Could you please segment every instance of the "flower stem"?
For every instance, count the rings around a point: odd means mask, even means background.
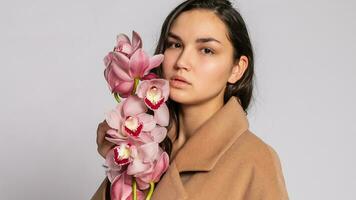
[[[117,93],[114,93],[114,96],[117,102],[120,103],[121,99],[120,101],[120,98]]]
[[[135,78],[134,81],[134,85],[131,95],[134,95],[136,92],[137,87],[139,83],[140,78],[139,80],[139,78]]]
[[[150,182],[150,190],[146,198],[146,200],[150,200],[154,190],[154,182]]]
[[[137,200],[137,189],[135,177],[132,177],[132,188],[133,192],[132,190],[133,196],[133,200]]]

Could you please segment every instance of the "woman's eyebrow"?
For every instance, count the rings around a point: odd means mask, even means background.
[[[196,43],[203,43],[212,42],[216,42],[221,44],[222,43],[214,38],[210,37],[206,38],[200,38],[196,39]],[[177,40],[182,41],[182,39],[177,35],[171,32],[169,32],[168,35],[168,37],[171,37]]]

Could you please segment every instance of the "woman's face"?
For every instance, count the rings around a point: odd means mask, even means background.
[[[192,10],[181,13],[171,26],[170,33],[167,42],[166,49],[164,53],[165,58],[163,62],[163,76],[170,81],[170,98],[175,101],[182,104],[195,104],[206,101],[219,95],[223,96],[225,87],[227,82],[233,83],[237,81],[232,72],[234,71],[233,47],[231,43],[228,39],[228,32],[225,25],[212,11],[204,10]],[[179,76],[184,78],[189,83],[186,83],[176,80],[174,76]]]

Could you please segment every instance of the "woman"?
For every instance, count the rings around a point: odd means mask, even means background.
[[[157,185],[152,197],[153,200],[206,199],[262,199],[271,200],[288,199],[287,192],[278,155],[271,147],[249,131],[246,115],[252,95],[254,71],[253,52],[248,33],[244,21],[228,0],[189,0],[182,3],[171,12],[164,22],[156,53],[164,53],[165,59],[156,73],[170,81],[170,98],[168,102],[170,109],[170,124],[167,138],[161,145],[170,155],[170,166]],[[108,151],[113,145],[103,139],[106,132],[110,127],[104,122],[99,124],[97,141],[99,153],[104,157]],[[104,193],[108,194],[109,182],[105,179],[92,199],[110,199]]]

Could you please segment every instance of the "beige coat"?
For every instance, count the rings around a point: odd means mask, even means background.
[[[224,106],[199,128],[177,153],[171,161],[169,168],[157,185],[153,194],[152,200],[220,200],[287,200],[288,196],[280,162],[277,154],[274,149],[248,130],[249,125],[244,111],[235,97],[232,97]],[[105,190],[108,179],[106,178],[102,183],[92,198],[92,200],[100,200],[105,199]],[[171,132],[167,134],[173,139]],[[172,143],[174,148],[176,143]]]

